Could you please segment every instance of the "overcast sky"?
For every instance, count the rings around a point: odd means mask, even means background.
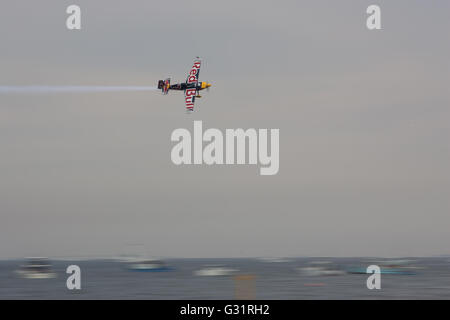
[[[0,95],[0,257],[47,256],[108,256],[128,253],[131,244],[142,244],[149,256],[196,257],[280,256],[412,256],[450,254],[450,115],[449,22],[450,2],[446,1],[129,1],[42,1],[3,0],[0,12],[0,85],[154,85],[166,76],[183,81],[196,54],[205,58],[200,78],[213,84],[210,91],[197,100],[194,115],[185,115],[183,94],[177,91],[163,97],[159,92],[144,92],[34,95]],[[203,120],[203,128],[280,128],[280,172],[274,176],[260,176],[258,165],[175,166],[170,160],[172,130],[179,128],[193,129],[193,120]],[[66,30],[66,6],[75,3],[82,7],[82,31]],[[366,6],[376,3],[381,6],[382,30],[370,31],[366,28]]]

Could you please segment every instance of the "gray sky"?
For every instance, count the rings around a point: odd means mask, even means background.
[[[449,254],[450,232],[450,137],[449,1],[376,1],[382,9],[382,31],[368,31],[365,25],[367,7],[375,1],[104,1],[3,1],[0,13],[0,85],[154,85],[167,75],[182,81],[197,54],[205,58],[200,79],[214,83],[210,91],[197,101],[195,115],[186,117],[182,93],[172,92],[166,97],[156,92],[37,95],[0,95],[0,257],[114,255],[126,253],[131,243],[142,243],[151,256],[217,257],[222,256],[376,256],[397,256]],[[192,130],[193,120],[202,120],[204,128],[280,128],[280,170],[277,176],[259,176],[259,166],[175,166],[170,159],[172,131],[178,127]],[[82,31],[69,31],[65,28],[66,6],[75,3],[82,7]]]

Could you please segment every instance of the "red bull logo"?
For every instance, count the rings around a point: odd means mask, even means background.
[[[198,74],[198,70],[200,69],[201,63],[200,61],[196,61],[191,69],[190,73],[189,71],[189,76],[187,80],[187,83],[192,83],[197,82]]]
[[[193,100],[196,94],[196,89],[194,88],[190,88],[192,89],[186,89],[185,94],[185,98],[186,108],[191,111],[193,111],[194,103],[194,101]]]

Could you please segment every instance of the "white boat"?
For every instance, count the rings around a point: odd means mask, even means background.
[[[130,259],[126,261],[125,260],[126,268],[126,269],[134,271],[151,272],[159,272],[170,271],[173,269],[172,268],[168,266],[165,262],[161,260],[151,259]]]
[[[308,267],[297,268],[297,270],[306,276],[334,276],[343,275],[347,273],[343,270],[340,270],[340,269],[333,266],[331,264],[329,261],[312,261]]]
[[[307,276],[331,276],[344,275],[345,273],[344,271],[335,269],[329,269],[321,267],[306,267],[302,268],[297,269],[303,274]]]
[[[207,267],[201,269],[194,272],[195,275],[200,276],[228,276],[233,274],[239,270],[231,268],[230,268],[218,265],[213,265],[211,266],[205,266]]]
[[[19,277],[27,279],[47,279],[56,277],[56,273],[52,271],[50,262],[48,258],[36,257],[26,259],[28,260],[26,264],[20,266],[16,273]]]
[[[268,263],[286,263],[292,261],[286,258],[274,257],[263,257],[258,259],[260,260],[260,261]]]

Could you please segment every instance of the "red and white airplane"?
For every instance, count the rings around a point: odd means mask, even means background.
[[[199,76],[201,65],[201,59],[198,57],[195,58],[194,63],[187,76],[186,82],[174,84],[170,85],[170,78],[163,80],[158,80],[158,89],[161,89],[163,94],[168,94],[169,90],[180,90],[184,91],[186,108],[188,112],[193,112],[194,107],[195,98],[201,98],[199,91],[210,88],[211,87],[211,83],[199,81]]]

